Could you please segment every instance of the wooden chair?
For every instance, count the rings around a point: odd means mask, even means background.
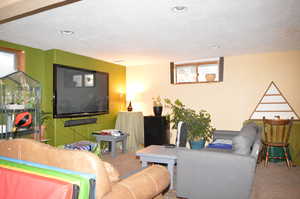
[[[287,164],[288,169],[289,168],[291,167],[291,163],[289,159],[287,151],[288,149],[288,143],[292,125],[292,123],[293,117],[289,120],[275,119],[276,120],[265,119],[265,117],[263,117],[263,141],[262,139],[263,144],[263,148],[265,151],[265,168],[266,166],[267,168],[269,159],[285,159]],[[282,147],[284,151],[284,157],[270,157],[269,152],[269,151],[271,147]]]

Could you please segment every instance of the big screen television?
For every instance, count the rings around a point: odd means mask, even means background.
[[[53,110],[53,114],[54,118],[80,117],[85,116],[90,116],[102,114],[105,114],[109,112],[109,92],[108,94],[109,86],[109,75],[108,73],[89,70],[56,64],[53,64],[53,85],[54,91]]]

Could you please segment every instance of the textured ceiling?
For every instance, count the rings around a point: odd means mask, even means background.
[[[119,60],[119,64],[130,66],[156,63],[160,61],[173,61],[190,60],[211,57],[257,53],[273,51],[300,50],[300,0],[254,0],[250,1],[238,0],[162,0],[158,1],[148,0],[83,0],[78,2],[0,25],[0,39],[47,50],[52,49],[60,49],[92,57],[109,61]],[[175,13],[171,11],[174,6],[186,6],[188,11],[181,13]],[[60,35],[60,30],[70,30],[76,32],[70,36]]]

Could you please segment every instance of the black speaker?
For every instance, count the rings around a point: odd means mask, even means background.
[[[77,126],[79,125],[92,124],[97,122],[97,118],[90,118],[88,119],[83,119],[73,120],[69,120],[64,122],[64,127]]]

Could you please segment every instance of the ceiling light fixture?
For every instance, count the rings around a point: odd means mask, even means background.
[[[186,12],[188,8],[185,6],[174,6],[171,10],[176,13],[181,13]]]
[[[220,45],[216,44],[214,44],[209,46],[213,49],[219,49],[220,47]]]
[[[68,30],[61,30],[60,33],[65,36],[69,36],[74,34],[74,31]]]

